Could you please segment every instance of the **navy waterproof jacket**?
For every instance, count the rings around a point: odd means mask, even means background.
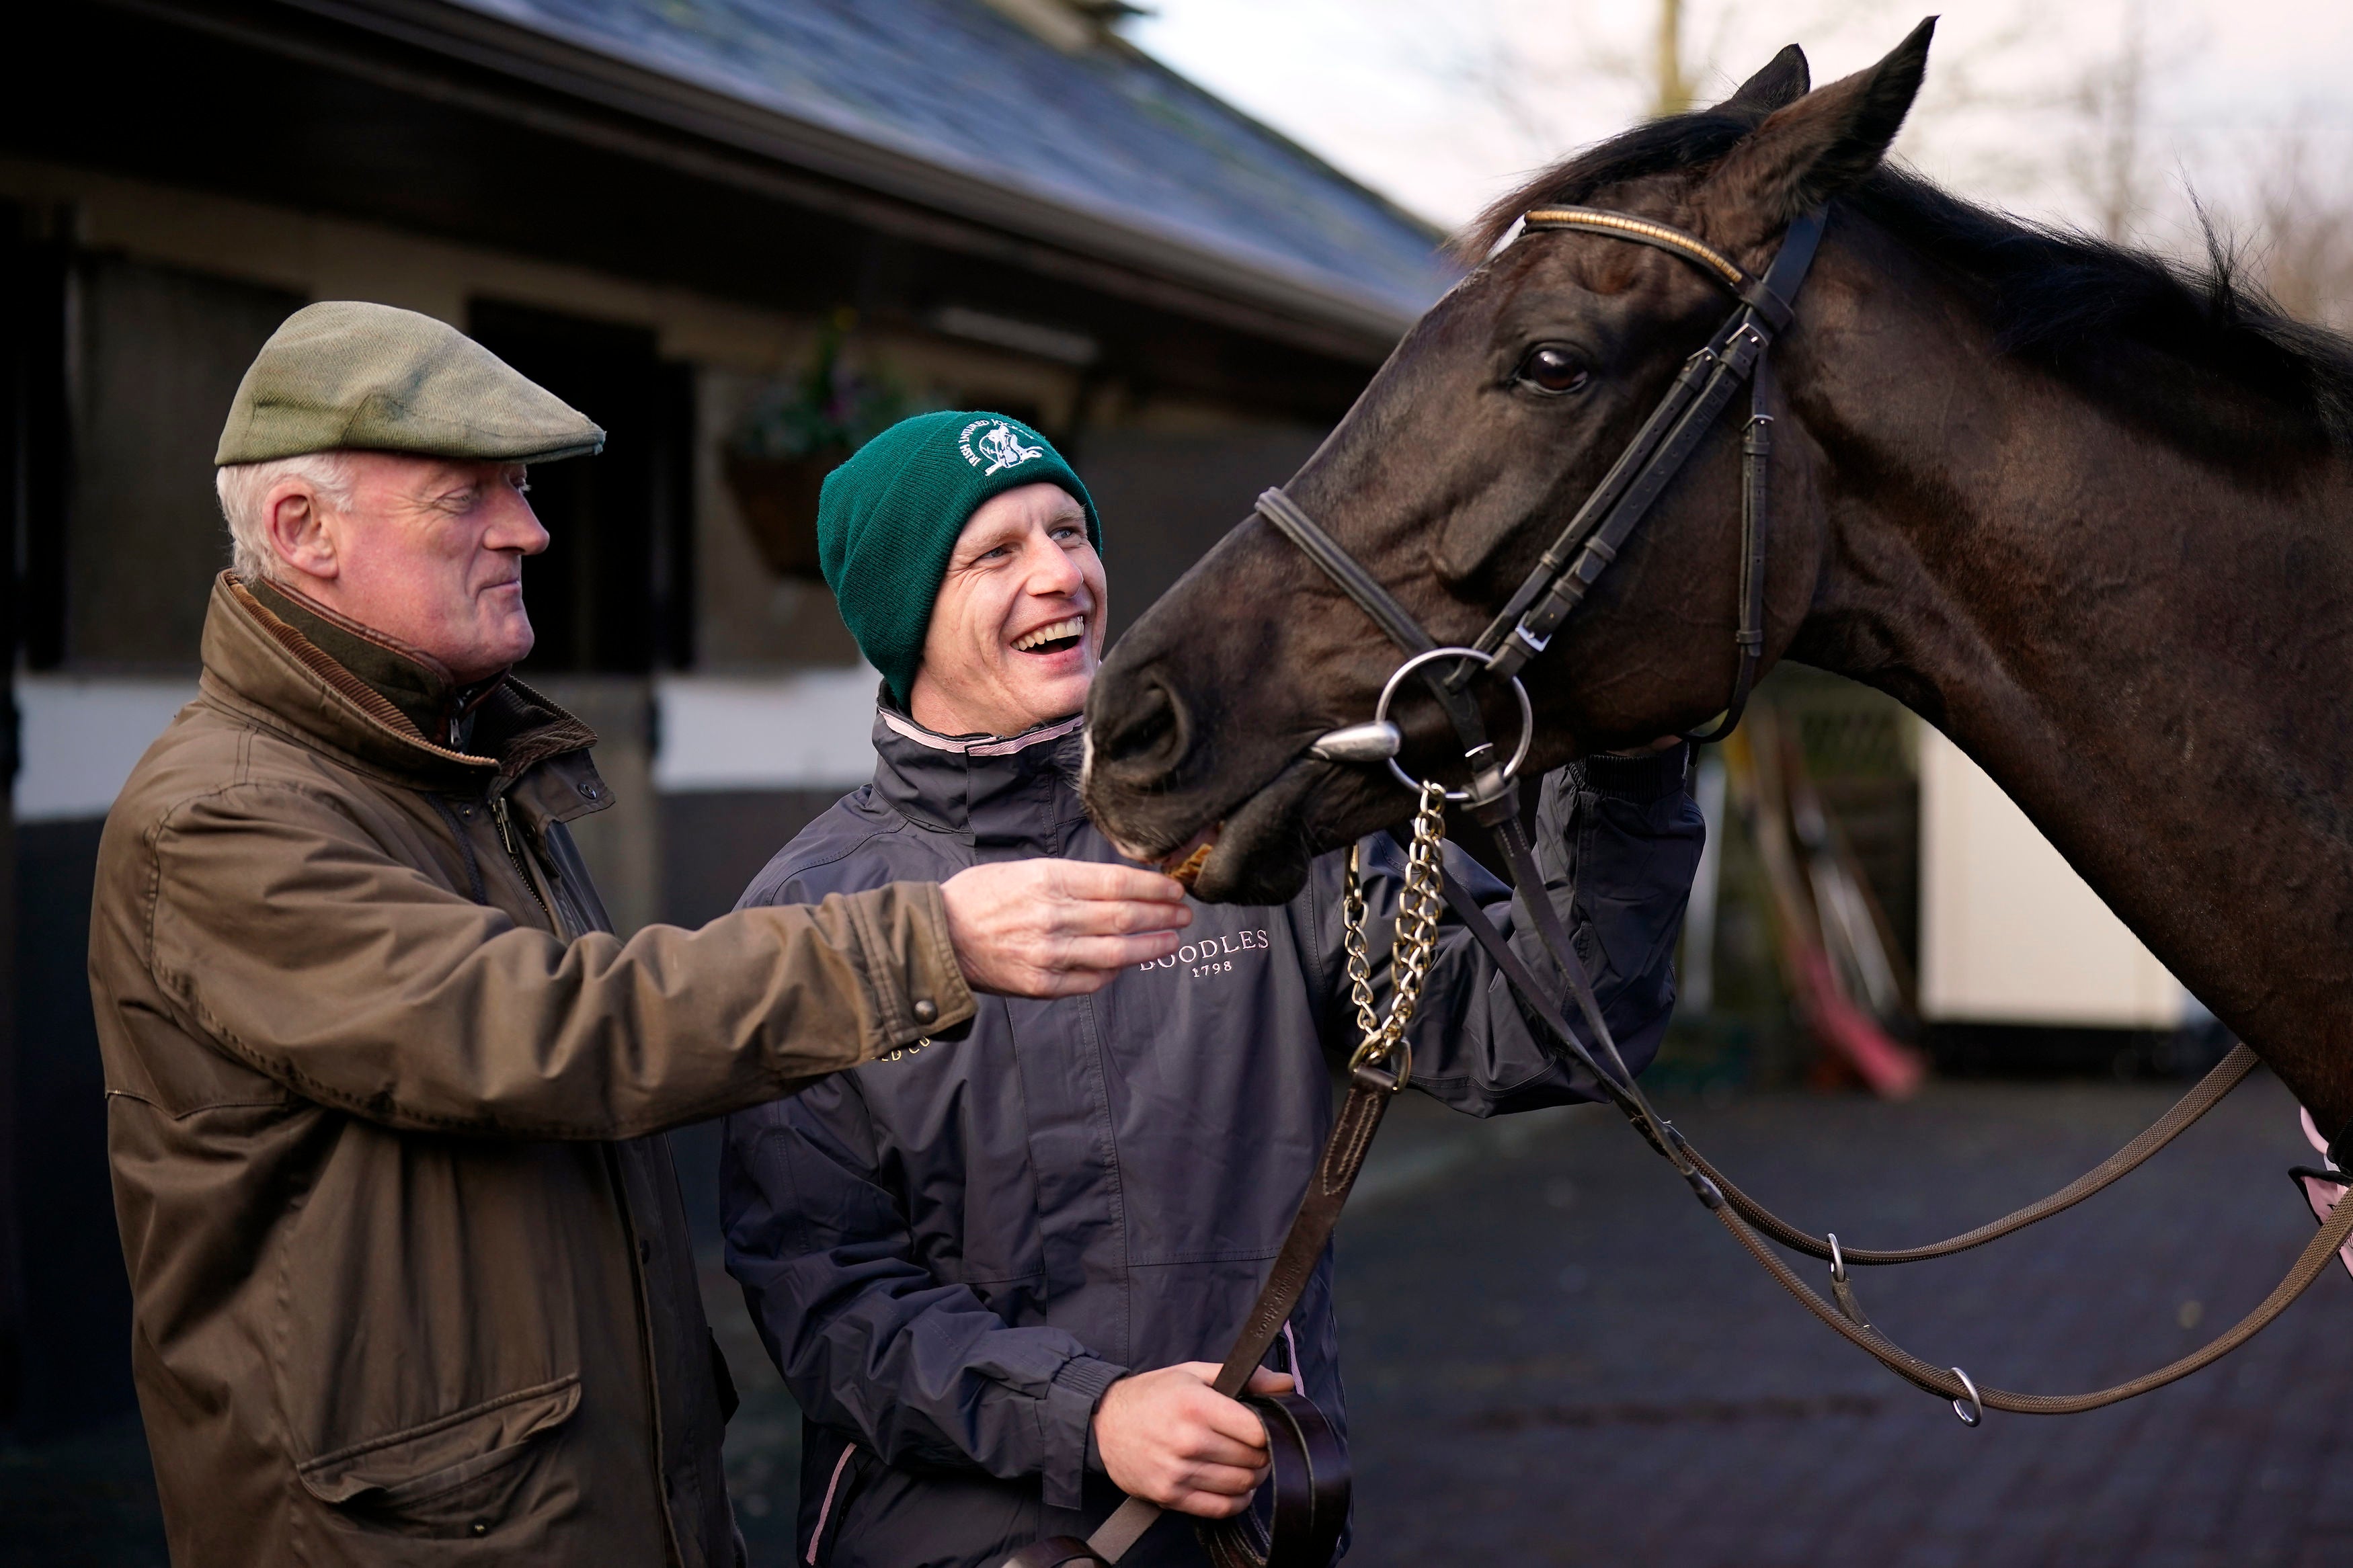
[[[1334,1114],[1332,1067],[1356,1042],[1342,963],[1340,902],[1345,852],[1319,858],[1304,890],[1282,907],[1198,904],[1178,953],[1122,975],[1094,995],[1047,1001],[987,996],[965,1028],[828,1079],[799,1095],[729,1118],[722,1180],[727,1264],[806,1418],[797,1562],[871,1568],[993,1568],[1012,1548],[1050,1533],[1086,1534],[1120,1500],[1090,1452],[1091,1416],[1108,1385],[1129,1371],[1223,1358],[1282,1239]],[[877,776],[813,822],[753,881],[744,904],[804,903],[896,880],[942,880],[977,862],[1041,856],[1117,862],[1075,796],[1076,720],[1006,740],[940,738],[888,709],[877,715]],[[1704,834],[1678,750],[1641,761],[1599,757],[1544,780],[1535,845],[1550,892],[1586,954],[1614,1034],[1637,1070],[1654,1055],[1672,1003],[1671,958]],[[1485,953],[1450,921],[1412,1031],[1413,1088],[1479,1117],[1592,1098],[1588,1081],[1547,1053]],[[1345,1432],[1327,1251],[1271,1358]],[[1404,856],[1385,834],[1363,845],[1375,954],[1386,954]],[[1450,846],[1448,861],[1539,975],[1555,974],[1497,881]],[[1204,1561],[1184,1520],[1165,1518],[1124,1560],[1136,1568]]]

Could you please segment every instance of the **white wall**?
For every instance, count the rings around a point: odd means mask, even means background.
[[[661,793],[851,788],[871,777],[875,764],[871,736],[878,675],[863,665],[757,679],[667,677],[654,682],[661,742],[651,773],[653,787]],[[194,680],[19,675],[16,680],[23,765],[15,787],[16,818],[26,822],[99,817],[106,814],[135,763],[180,709],[197,696]]]
[[[840,668],[810,669],[775,677],[664,677],[655,682],[661,735],[652,773],[655,787],[665,794],[691,791],[851,788],[871,777],[875,763],[871,736],[880,677],[862,664]]]
[[[28,822],[104,816],[136,763],[177,711],[197,695],[194,679],[89,679],[61,676],[18,675],[15,682],[22,765],[14,791],[15,817]]]
[[[1921,1005],[1924,1015],[1936,1021],[2174,1028],[2192,1005],[2182,987],[2065,862],[1999,785],[1944,736],[1924,726],[1921,745]]]

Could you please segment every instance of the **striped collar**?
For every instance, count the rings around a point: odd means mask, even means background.
[[[932,750],[972,757],[998,757],[1013,755],[1038,744],[1060,740],[1080,730],[1084,715],[1074,715],[1035,727],[1018,735],[1004,738],[978,735],[954,737],[939,735],[885,705],[877,709],[878,719],[898,735]]]

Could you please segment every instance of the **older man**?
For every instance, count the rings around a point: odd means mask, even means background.
[[[838,1568],[982,1568],[1045,1534],[1085,1535],[1126,1491],[1201,1517],[1236,1512],[1261,1479],[1266,1438],[1255,1415],[1208,1387],[1282,1239],[1331,1117],[1326,1054],[1353,1045],[1341,937],[1342,854],[1282,908],[1202,907],[1185,946],[1084,999],[986,1002],[971,1024],[729,1121],[723,1188],[731,1268],[804,1412],[800,1559]],[[886,431],[828,479],[820,516],[821,561],[851,629],[887,684],[874,729],[877,775],[784,848],[744,896],[747,909],[804,900],[1031,854],[1115,862],[1073,792],[1079,719],[1103,644],[1106,590],[1098,520],[1085,488],[1044,438],[1017,420],[965,412],[927,416]],[[1595,760],[1545,780],[1537,839],[1555,904],[1589,943],[1615,1033],[1638,1066],[1655,1051],[1672,1001],[1669,961],[1703,835],[1676,742],[1670,753]],[[1477,943],[1455,928],[1444,934],[1414,1035],[1414,1087],[1478,1116],[1584,1098],[1578,1080],[1538,1043]],[[1343,1414],[1328,1257],[1317,1268],[1259,1387],[1295,1377],[1337,1426]],[[1202,1551],[1173,1514],[1139,1542],[1128,1564],[1200,1563]],[[1363,845],[1376,919],[1393,918],[1403,858],[1385,836]],[[1546,973],[1498,885],[1465,859],[1450,866]]]
[[[595,452],[604,432],[447,326],[386,307],[333,302],[301,310],[265,346],[238,391],[216,456],[236,568],[216,581],[204,637],[201,694],[139,763],[107,821],[90,946],[120,1226],[134,1293],[134,1369],[176,1564],[449,1563],[723,1565],[739,1558],[719,1457],[733,1392],[707,1331],[663,1128],[771,1099],[970,1019],[975,988],[1070,995],[1175,946],[1183,907],[1166,879],[1036,863],[729,916],[703,929],[614,936],[564,824],[610,804],[583,726],[506,674],[532,648],[521,562],[550,542],[525,500],[524,465]]]

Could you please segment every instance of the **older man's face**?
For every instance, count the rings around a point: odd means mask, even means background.
[[[295,552],[292,585],[353,619],[396,637],[439,660],[461,684],[482,679],[524,658],[535,640],[522,599],[522,561],[547,548],[549,536],[526,500],[523,465],[366,452],[350,454],[354,484],[348,506],[321,510],[316,529],[327,549],[322,565]]]
[[[1010,735],[1080,710],[1101,659],[1106,589],[1103,564],[1089,541],[1085,511],[1060,486],[1041,482],[1002,492],[975,510],[953,547],[929,625],[923,657],[909,696],[913,718],[939,733]]]

